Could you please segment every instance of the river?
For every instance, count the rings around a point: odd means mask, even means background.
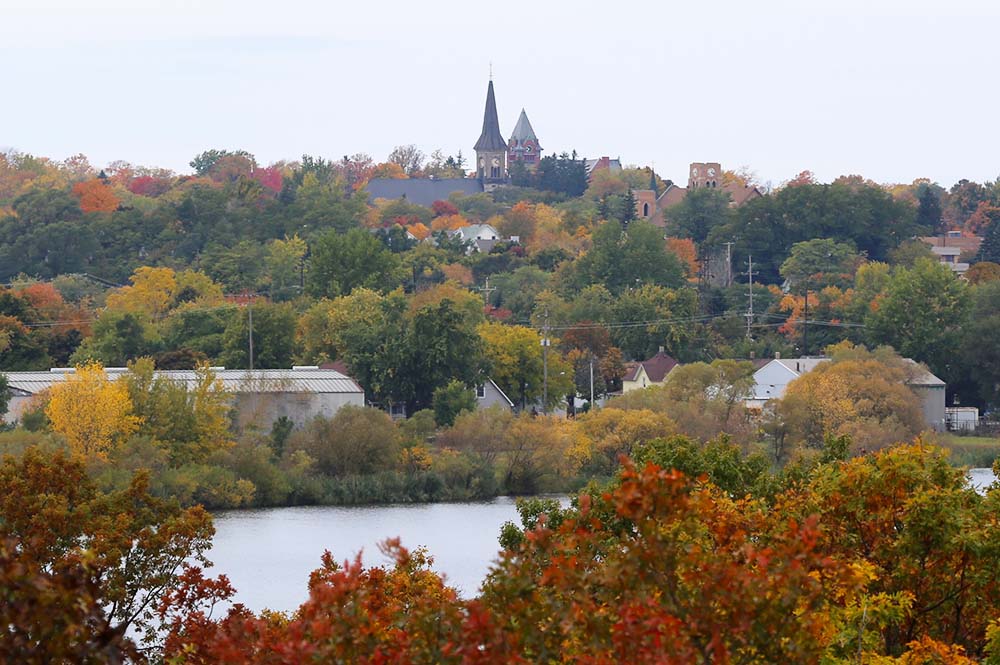
[[[411,549],[424,545],[435,559],[433,567],[467,599],[475,596],[499,550],[498,537],[502,524],[507,521],[519,522],[513,497],[501,497],[489,502],[389,505],[350,507],[296,507],[222,512],[215,515],[216,536],[208,556],[216,565],[207,572],[215,575],[225,573],[237,590],[236,601],[257,612],[265,608],[284,611],[295,610],[307,597],[308,573],[319,567],[321,554],[328,548],[339,563],[362,551],[364,564],[371,566],[390,563],[378,550],[378,544],[389,537],[400,537],[403,545]],[[996,479],[991,469],[970,469],[970,485],[981,492]]]
[[[307,598],[308,573],[319,567],[322,551],[329,549],[338,563],[352,558],[361,550],[366,566],[388,564],[377,545],[389,537],[400,537],[403,545],[411,549],[424,545],[435,559],[433,567],[466,598],[475,596],[500,548],[498,541],[501,526],[507,521],[520,522],[513,497],[501,497],[489,502],[388,505],[349,507],[297,507],[219,512],[214,517],[216,533],[208,558],[216,564],[206,572],[215,575],[225,573],[238,591],[234,600],[256,612],[265,608],[286,611],[295,609]]]

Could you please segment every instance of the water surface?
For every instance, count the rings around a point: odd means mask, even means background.
[[[499,550],[498,536],[503,522],[519,522],[513,497],[501,497],[489,502],[390,505],[350,507],[296,507],[222,512],[214,515],[216,534],[208,558],[216,564],[208,572],[214,575],[225,573],[238,591],[234,600],[257,612],[262,609],[293,610],[307,598],[308,574],[319,566],[322,552],[329,549],[338,563],[352,558],[361,550],[365,566],[389,564],[377,545],[389,537],[400,537],[403,545],[411,549],[424,545],[435,559],[433,568],[465,597],[475,596]]]

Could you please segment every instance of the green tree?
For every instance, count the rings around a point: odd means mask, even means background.
[[[898,267],[892,272],[884,294],[879,297],[876,308],[870,312],[865,322],[871,345],[889,344],[902,355],[928,364],[932,370],[946,380],[957,379],[956,364],[959,333],[966,320],[968,301],[968,285],[956,277],[949,267],[935,261],[924,259],[918,261],[912,268]]]
[[[189,165],[195,170],[196,175],[206,175],[222,160],[228,157],[238,157],[248,159],[251,163],[255,165],[256,161],[253,155],[247,151],[243,150],[238,150],[232,151],[224,149],[211,149],[203,152],[194,157]]]
[[[405,401],[409,413],[430,407],[434,391],[454,380],[470,386],[478,381],[483,367],[483,344],[472,320],[450,300],[444,300],[423,306],[408,318],[406,334],[394,344],[388,358],[399,358],[401,362],[394,373],[390,366],[385,369],[389,377],[390,393],[398,401]]]
[[[0,414],[5,414],[7,413],[11,396],[9,388],[7,376],[4,374],[0,374]]]
[[[451,427],[454,423],[457,416],[463,412],[476,410],[476,394],[465,384],[454,379],[447,384],[439,387],[434,391],[432,403],[435,421],[439,427]]]
[[[1000,328],[1000,281],[993,280],[981,284],[972,289],[969,317],[960,330],[960,352],[962,363],[972,382],[977,394],[970,400],[962,399],[963,403],[978,401],[981,405],[993,407],[1000,406],[1000,337],[997,333]]]
[[[620,223],[603,223],[594,231],[592,248],[575,263],[575,283],[564,285],[569,288],[575,287],[580,289],[593,284],[603,284],[612,294],[620,294],[627,289],[650,284],[671,287],[680,287],[684,282],[684,269],[676,255],[668,250],[661,230],[646,221],[637,221],[629,225],[627,232],[623,232]]]
[[[629,324],[614,327],[611,332],[612,339],[627,359],[643,360],[653,355],[662,345],[670,354],[687,361],[695,351],[692,347],[695,338],[696,324],[691,320],[698,315],[697,295],[693,289],[670,289],[655,285],[645,285],[639,288],[628,290],[620,294],[611,307],[612,320]]]
[[[265,248],[259,243],[251,239],[244,239],[230,247],[216,243],[208,245],[198,259],[199,265],[214,280],[226,286],[227,290],[231,292],[256,291],[263,286],[263,278],[266,253]]]
[[[543,367],[541,337],[535,330],[523,326],[486,323],[479,327],[479,333],[482,338],[490,376],[504,392],[510,396],[522,409],[542,395]]]
[[[329,419],[318,417],[306,424],[304,428],[292,434],[286,445],[289,451],[303,450],[315,460],[320,471],[330,476],[361,475],[390,470],[398,464],[400,451],[396,427],[387,413],[373,408],[348,405],[340,408],[334,417]]]
[[[1000,263],[1000,208],[993,208],[990,210],[997,211],[991,217],[991,219],[983,234],[983,240],[976,258],[976,262],[987,262]]]
[[[294,332],[297,320],[293,308],[287,304],[277,304],[258,302],[249,306],[229,320],[222,337],[222,350],[220,358],[224,366],[231,368],[250,368],[249,348],[250,344],[250,319],[252,315],[253,352],[253,369],[291,368],[294,350]]]
[[[693,239],[701,250],[713,229],[729,222],[732,216],[732,210],[730,206],[730,195],[722,190],[711,188],[691,189],[681,202],[669,208],[665,214],[671,234],[680,237]]]
[[[795,243],[816,238],[828,238],[838,242],[852,242],[857,249],[871,260],[884,261],[890,251],[904,241],[917,235],[914,207],[908,202],[894,199],[890,193],[875,184],[859,183],[844,179],[829,185],[808,184],[786,187],[773,194],[748,202],[736,209],[730,222],[714,229],[710,232],[709,243],[734,240],[733,257],[736,264],[744,263],[748,254],[752,254],[755,268],[763,282],[779,282],[779,269]]]
[[[266,260],[270,285],[270,293],[272,298],[284,300],[290,299],[299,293],[300,282],[304,272],[304,266],[305,256],[308,248],[306,242],[296,235],[289,238],[272,240],[268,245]]]
[[[94,325],[92,335],[85,339],[70,359],[75,365],[92,359],[98,361],[105,366],[123,367],[130,361],[140,357],[154,355],[161,347],[161,340],[157,330],[145,315],[128,312],[105,310]]]
[[[852,244],[839,242],[831,239],[814,239],[797,243],[792,246],[789,258],[784,261],[780,268],[781,276],[795,286],[800,287],[807,279],[809,288],[816,289],[829,285],[843,286],[853,278],[853,274],[860,260]]]
[[[926,233],[938,233],[943,231],[942,209],[939,197],[935,192],[931,186],[925,186],[918,199],[918,204],[915,222],[918,228]]]
[[[353,229],[345,234],[330,231],[319,237],[312,247],[311,265],[306,289],[313,297],[347,295],[356,288],[363,287],[378,290],[390,290],[401,283],[398,257],[389,250],[373,235],[361,229]]]

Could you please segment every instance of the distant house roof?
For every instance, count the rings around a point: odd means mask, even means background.
[[[493,83],[490,79],[488,87],[482,132],[474,147],[475,151],[503,151],[507,150],[507,144],[503,137],[499,127]]]
[[[594,171],[606,169],[613,173],[622,172],[622,167],[620,159],[611,159],[605,155],[598,159],[584,159],[588,179]]]
[[[744,186],[736,183],[724,184],[722,189],[730,194],[732,204],[736,206],[742,205],[748,201],[753,199],[762,197],[763,195],[757,187],[753,186]]]
[[[626,367],[626,374],[623,378],[624,381],[635,381],[638,375],[641,366],[652,383],[661,383],[670,371],[679,364],[677,360],[668,355],[661,349],[657,354],[647,360],[634,363],[629,363]]]
[[[982,237],[976,236],[965,236],[957,231],[951,231],[945,234],[936,236],[921,237],[920,240],[934,248],[941,248],[948,247],[958,248],[961,253],[973,254],[977,253],[982,242]]]
[[[368,181],[367,188],[369,203],[373,203],[376,199],[397,199],[404,198],[410,203],[427,207],[431,206],[436,200],[447,200],[452,193],[459,193],[465,195],[470,195],[484,192],[481,181],[473,178],[452,178],[444,179],[418,178],[398,179],[376,178]]]
[[[480,240],[495,240],[500,238],[498,230],[490,224],[470,224],[470,225],[458,228],[452,233],[461,236],[463,240],[467,241]]]
[[[310,366],[288,369],[256,370],[217,369],[213,371],[228,392],[237,393],[363,393],[362,388],[348,376],[337,371]],[[76,371],[72,368],[58,368],[47,371],[31,372],[6,372],[9,386],[30,395],[34,395],[64,381]],[[197,375],[194,370],[162,370],[155,372],[155,376],[186,384],[189,390],[196,385]],[[105,368],[106,375],[113,380],[125,374],[127,368]]]
[[[682,202],[686,196],[687,189],[671,183],[659,197],[657,202],[659,207],[667,207]]]

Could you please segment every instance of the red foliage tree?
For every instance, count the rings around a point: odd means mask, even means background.
[[[128,183],[128,190],[133,193],[139,195],[154,198],[160,196],[170,189],[171,183],[169,179],[152,177],[154,176],[145,175],[134,178]]]
[[[437,200],[433,202],[431,207],[435,217],[458,215],[460,210],[455,205],[448,201],[442,200]]]

